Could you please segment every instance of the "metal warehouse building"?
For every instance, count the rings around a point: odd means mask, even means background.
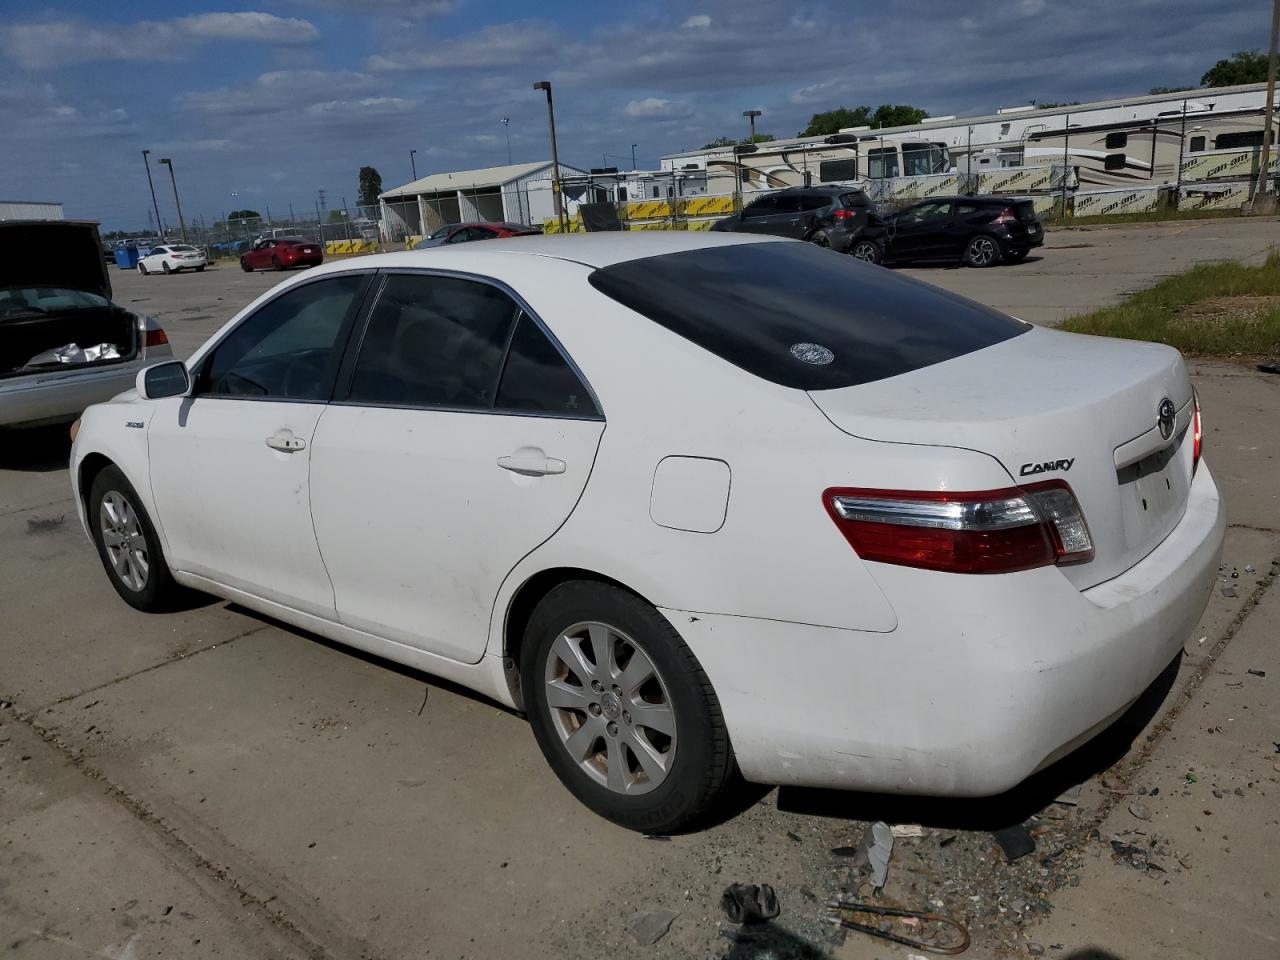
[[[426,235],[446,224],[476,221],[506,221],[533,224],[555,215],[551,188],[552,164],[550,160],[462,171],[433,174],[379,194],[384,240],[399,240],[408,235]],[[561,178],[580,176],[585,172],[562,163],[559,167]]]
[[[0,200],[0,220],[64,220],[63,204],[59,202],[25,201],[8,201]]]

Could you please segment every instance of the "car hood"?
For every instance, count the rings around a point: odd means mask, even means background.
[[[112,299],[112,290],[96,224],[60,221],[0,221],[0,288],[50,287],[77,290]]]

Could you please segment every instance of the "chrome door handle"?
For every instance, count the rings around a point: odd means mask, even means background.
[[[525,476],[539,476],[564,474],[566,470],[566,463],[562,460],[545,456],[544,452],[536,448],[523,448],[513,454],[497,458],[497,465],[506,470]]]
[[[265,442],[268,447],[280,451],[290,453],[300,451],[306,447],[306,441],[302,438],[294,436],[291,431],[283,430],[266,438]]]

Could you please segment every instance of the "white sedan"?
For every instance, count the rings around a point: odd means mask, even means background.
[[[203,271],[207,265],[207,259],[203,252],[194,246],[183,244],[166,244],[151,248],[146,256],[139,259],[138,266],[139,272],[145,275],[158,272],[166,274],[187,270]]]
[[[87,410],[72,451],[76,503],[115,590],[135,608],[163,609],[190,587],[459,683],[527,713],[539,746],[564,784],[593,811],[634,829],[666,832],[699,823],[733,780],[925,794],[986,795],[1005,791],[1107,726],[1173,661],[1208,600],[1224,536],[1224,506],[1200,451],[1200,413],[1182,357],[1168,346],[1076,336],[1035,327],[932,287],[802,242],[728,234],[650,234],[517,239],[345,260],[285,281],[247,307],[189,359],[145,370],[135,393]]]

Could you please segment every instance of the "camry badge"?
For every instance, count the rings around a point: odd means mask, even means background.
[[[1172,435],[1175,422],[1176,410],[1171,400],[1165,396],[1160,402],[1157,409],[1159,430],[1162,438],[1168,440]]]

